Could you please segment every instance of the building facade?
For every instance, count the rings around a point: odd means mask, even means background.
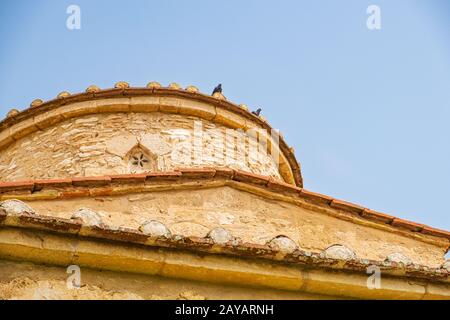
[[[120,81],[111,89],[102,90],[93,85],[81,94],[60,93],[54,100],[44,102],[37,99],[24,111],[11,110],[0,124],[0,299],[349,299],[450,299],[450,263],[444,259],[450,245],[450,232],[401,219],[304,189],[300,167],[292,150],[278,132],[272,129],[264,118],[249,112],[247,106],[230,103],[221,93],[203,95],[194,85],[183,89],[174,83],[165,88],[153,81],[144,88],[134,88]]]

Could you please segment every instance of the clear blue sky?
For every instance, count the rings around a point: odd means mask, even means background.
[[[32,1],[0,1],[0,117],[12,108],[25,109],[34,98],[51,99],[61,91],[80,92],[93,83],[105,88],[123,79],[135,86],[143,86],[152,79],[165,84],[177,82],[184,86],[194,84],[208,94],[217,83],[223,83],[224,91],[229,100],[255,108],[261,106],[265,116],[274,127],[282,131],[288,143],[295,147],[297,157],[301,164],[306,188],[404,218],[450,230],[450,0],[429,0],[277,1],[248,0],[242,1],[142,1],[64,0]],[[381,30],[371,31],[366,28],[366,9],[371,3],[381,7]],[[66,9],[71,3],[81,7],[81,30],[70,31],[66,27]]]

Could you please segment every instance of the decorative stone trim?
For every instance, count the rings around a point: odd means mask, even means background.
[[[171,233],[169,229],[163,224],[158,221],[153,220],[145,222],[139,227],[139,229],[143,234],[148,235],[154,237],[162,237],[169,238],[171,237]]]
[[[412,264],[412,260],[408,257],[403,254],[398,252],[395,252],[390,254],[386,257],[385,261],[390,262],[400,263],[405,265]]]
[[[279,235],[268,242],[268,245],[271,249],[276,250],[287,253],[291,253],[298,249],[298,245],[291,239],[288,237],[281,235]]]
[[[22,201],[13,199],[14,200],[8,200],[0,202],[0,210],[2,210],[7,214],[11,215],[15,215],[34,214],[35,213],[33,209]]]
[[[435,268],[414,264],[406,264],[393,261],[389,263],[358,258],[352,255],[345,259],[338,257],[326,256],[322,253],[304,251],[297,248],[288,254],[273,246],[254,244],[250,243],[215,241],[210,237],[201,238],[195,237],[186,237],[182,235],[171,235],[165,237],[155,233],[148,235],[139,230],[127,228],[119,228],[102,224],[92,224],[79,219],[67,219],[24,213],[16,219],[9,219],[10,214],[0,209],[0,228],[9,227],[47,231],[63,234],[69,234],[81,237],[85,237],[136,244],[151,247],[169,248],[222,255],[228,255],[248,259],[258,259],[274,261],[327,270],[339,270],[355,272],[366,274],[367,265],[378,266],[383,274],[414,279],[425,279],[429,281],[449,283],[450,272],[445,265]]]
[[[103,222],[101,216],[97,213],[87,208],[81,208],[73,214],[71,218],[72,219],[80,219],[84,225],[91,227],[95,226],[99,227],[103,225]]]
[[[293,199],[303,199],[317,205],[336,209],[359,218],[368,220],[378,224],[389,225],[397,229],[411,233],[429,235],[450,240],[450,232],[438,229],[397,218],[362,207],[358,205],[335,199],[329,196],[316,193],[279,181],[239,170],[234,170],[227,168],[180,168],[175,171],[117,175],[102,177],[75,177],[71,179],[39,180],[8,182],[0,182],[0,199],[10,199],[15,195],[23,197],[48,190],[52,190],[51,199],[60,198],[58,199],[96,196],[101,195],[106,196],[114,194],[114,188],[124,184],[143,187],[153,182],[162,183],[166,182],[201,181],[216,180],[225,181],[234,181],[246,185],[278,194]]]
[[[352,260],[356,259],[356,255],[352,250],[347,247],[343,245],[333,245],[324,250],[323,254],[325,258],[331,259],[344,260]]]
[[[221,227],[218,227],[213,229],[208,233],[207,238],[211,239],[214,243],[223,245],[230,242],[234,240],[234,239],[230,234],[228,231]]]

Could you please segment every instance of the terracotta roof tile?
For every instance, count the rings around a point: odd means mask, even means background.
[[[112,175],[111,177],[111,181],[114,183],[126,183],[141,182],[145,182],[145,181],[147,178],[147,174],[123,174],[121,175]]]
[[[108,185],[111,181],[111,177],[107,176],[104,176],[100,177],[76,177],[72,178],[72,185],[75,186],[101,186]]]
[[[153,172],[148,174],[147,175],[147,181],[151,181],[168,180],[175,180],[181,177],[183,173],[179,172]]]
[[[358,213],[362,213],[363,212],[365,208],[361,206],[355,204],[340,200],[336,199],[333,199],[330,204],[330,206],[336,208],[345,210],[354,211]]]
[[[0,182],[0,193],[8,193],[8,197],[12,197],[10,192],[27,190],[37,192],[47,188],[59,187],[57,198],[66,198],[108,196],[114,193],[114,185],[123,183],[130,184],[142,184],[154,181],[175,181],[181,178],[196,179],[227,179],[255,185],[276,192],[289,192],[294,197],[300,197],[321,205],[325,205],[351,213],[366,219],[385,224],[389,224],[394,227],[450,239],[450,232],[433,228],[378,212],[347,202],[299,188],[281,181],[271,178],[238,170],[233,170],[225,168],[182,168],[178,171],[137,174],[116,175],[103,177],[78,177],[70,179],[55,179],[30,181]]]
[[[325,203],[329,205],[333,200],[333,198],[332,197],[317,193],[309,191],[305,189],[301,189],[300,191],[300,195],[305,198],[315,201],[322,202],[320,203]]]
[[[389,224],[393,221],[394,217],[393,216],[382,213],[369,209],[366,208],[361,214],[362,217],[367,218],[373,220],[379,221],[384,223]]]
[[[177,168],[176,171],[181,172],[183,178],[196,179],[202,178],[206,179],[210,179],[215,177],[216,171],[215,169],[207,168]]]
[[[216,172],[214,177],[217,178],[223,178],[232,180],[234,176],[234,170],[227,168],[216,168],[215,170]]]
[[[281,181],[272,177],[270,177],[268,182],[267,185],[268,188],[275,192],[289,192],[298,194],[302,189],[291,184],[286,183],[283,181]]]
[[[269,177],[256,174],[243,171],[239,170],[235,170],[234,174],[233,179],[234,180],[241,182],[246,182],[254,184],[262,185],[266,185],[269,181]]]
[[[108,89],[104,89],[98,92],[95,92],[94,95],[97,98],[101,98],[114,97],[121,93],[121,96],[124,92],[124,89],[122,88],[110,88]]]
[[[45,187],[64,187],[71,186],[72,184],[72,179],[68,178],[69,179],[62,179],[42,180],[35,180],[34,183],[34,190],[39,190]]]
[[[407,220],[405,220],[398,218],[394,218],[390,225],[392,225],[396,227],[399,227],[407,229],[413,231],[417,232],[423,230],[424,226],[425,225],[415,223]]]
[[[14,191],[17,190],[27,190],[32,191],[34,187],[34,181],[18,181],[16,182],[0,182],[0,192]]]
[[[433,228],[428,226],[424,226],[421,232],[421,233],[435,236],[440,237],[445,237],[449,239],[450,239],[450,232],[445,230]]]

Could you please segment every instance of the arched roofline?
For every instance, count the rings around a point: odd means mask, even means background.
[[[212,96],[203,94],[189,87],[185,90],[175,86],[165,88],[157,86],[147,87],[130,87],[116,84],[116,88],[89,90],[83,93],[71,94],[66,92],[62,93],[55,99],[44,102],[40,100],[35,100],[30,107],[20,112],[10,112],[8,117],[0,122],[0,151],[12,143],[34,132],[41,130],[68,119],[89,114],[123,112],[154,112],[177,113],[195,116],[231,127],[239,128],[239,119],[244,119],[250,123],[254,124],[271,134],[273,129],[263,117],[254,115],[243,105],[238,105],[227,101],[223,95],[219,94]],[[286,143],[280,133],[279,143],[282,159],[287,162],[280,161],[280,172],[285,180],[303,188],[303,183],[300,166],[292,150]],[[62,110],[67,106],[90,101],[106,100],[110,101],[99,105],[95,103],[91,105],[86,104],[72,110]],[[199,107],[194,104],[190,106],[180,105],[175,99],[171,102],[171,98],[179,98],[200,103]],[[139,106],[139,97],[155,97],[153,106],[144,100]],[[216,109],[214,115],[201,107],[206,105],[212,106]],[[134,103],[127,106],[124,98],[132,98]],[[287,171],[291,172],[293,182],[285,176]],[[115,99],[123,99],[122,104],[119,100],[111,101]]]

